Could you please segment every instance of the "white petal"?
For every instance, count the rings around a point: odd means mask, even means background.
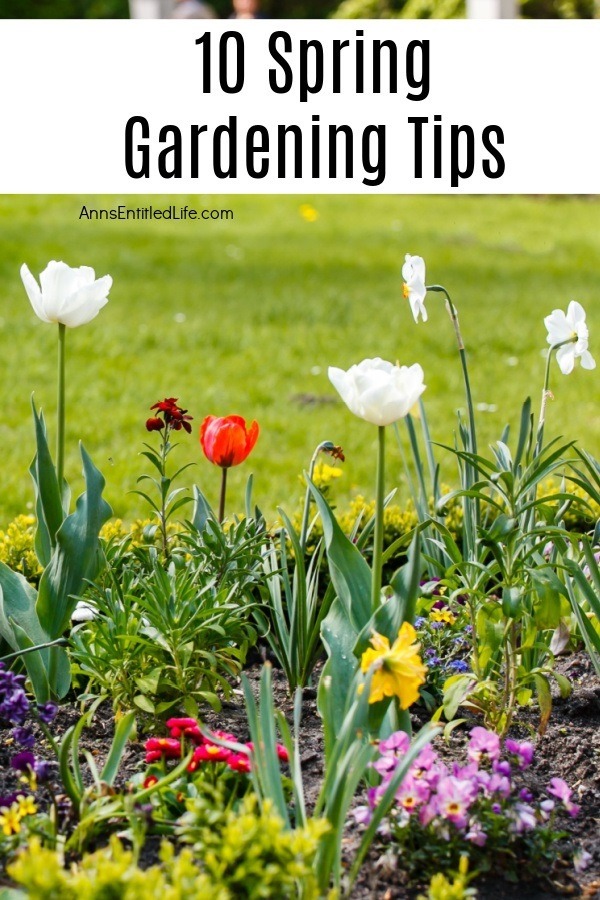
[[[418,256],[413,256],[410,254],[406,254],[405,258],[405,262],[402,268],[402,274],[404,281],[408,283],[415,278],[425,283],[425,263],[422,257]]]
[[[564,312],[559,309],[554,309],[550,316],[545,317],[544,324],[548,331],[547,342],[552,346],[562,341],[567,340],[573,335],[573,328],[567,320]]]
[[[596,367],[596,363],[590,352],[587,349],[580,354],[581,364],[584,369],[591,370]]]
[[[574,344],[568,344],[558,349],[556,353],[556,358],[559,366],[563,374],[568,375],[573,371],[575,360],[575,351]]]
[[[66,299],[61,305],[59,312],[58,320],[69,328],[77,327],[92,320],[108,302],[108,293],[112,285],[112,277],[107,275],[81,288],[74,294]]]
[[[567,312],[567,318],[574,327],[578,324],[585,322],[586,316],[585,311],[579,302],[575,301],[570,301]]]
[[[42,295],[38,283],[28,268],[26,264],[23,264],[20,271],[21,277],[27,294],[34,311],[38,317],[49,324],[52,321],[45,315],[42,299]]]
[[[44,305],[46,313],[52,320],[56,321],[56,314],[62,302],[76,292],[78,285],[78,275],[77,270],[73,269],[64,263],[51,260],[40,276],[40,282]]]

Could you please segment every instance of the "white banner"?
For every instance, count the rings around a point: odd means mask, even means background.
[[[0,192],[5,193],[543,193],[600,193],[598,90],[600,83],[600,21],[164,21],[22,21],[3,21],[0,26],[0,123]]]

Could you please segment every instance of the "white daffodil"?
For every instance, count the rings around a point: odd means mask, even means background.
[[[351,411],[359,417],[372,424],[379,426],[386,426],[406,416],[425,389],[423,368],[417,363],[409,367],[395,365],[379,358],[365,360],[346,371],[331,366],[328,371],[329,379]]]
[[[40,286],[25,264],[22,265],[20,272],[25,289],[36,315],[43,321],[49,323],[57,323],[73,328],[87,323],[96,317],[101,308],[108,302],[108,294],[112,285],[112,277],[107,275],[96,280],[94,269],[86,266],[72,268],[64,263],[52,260],[40,275]]]
[[[566,313],[556,308],[549,316],[545,317],[544,322],[548,332],[547,341],[550,346],[562,345],[556,350],[556,359],[563,374],[572,373],[576,358],[580,358],[582,367],[586,369],[594,369],[596,365],[595,361],[588,349],[588,328],[586,322],[586,314],[580,303],[571,300]]]
[[[427,311],[424,302],[426,294],[425,277],[425,263],[422,257],[406,254],[405,258],[405,262],[402,268],[402,276],[404,280],[403,291],[404,295],[409,301],[415,322],[419,321],[420,314],[424,323],[428,320]]]

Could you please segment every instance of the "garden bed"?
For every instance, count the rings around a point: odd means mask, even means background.
[[[600,898],[600,679],[594,674],[588,655],[577,652],[560,660],[556,670],[567,675],[573,683],[573,694],[565,700],[555,696],[552,717],[545,735],[535,737],[536,752],[534,762],[524,775],[524,783],[535,795],[554,777],[561,777],[570,784],[582,809],[576,818],[563,817],[559,822],[570,834],[567,842],[586,851],[592,856],[585,871],[579,874],[559,864],[553,872],[532,871],[524,866],[518,886],[497,876],[475,880],[480,900],[516,897],[520,900],[542,900],[563,895]],[[383,839],[378,839],[373,845],[351,895],[358,900],[387,900],[413,898],[426,887],[425,883],[407,885],[401,862]],[[317,713],[315,691],[307,688],[304,698],[301,737],[301,756],[308,802],[316,797],[323,772],[323,744],[321,724]],[[245,708],[240,690],[236,686],[231,700],[226,700],[220,713],[208,712],[205,720],[207,727],[234,732],[242,741],[249,738]],[[114,732],[112,712],[105,703],[99,709],[80,743],[100,764],[108,752]],[[121,785],[144,768],[144,735],[139,732],[124,752],[119,779]],[[448,740],[436,739],[436,748],[445,761],[458,759],[465,746],[468,730],[478,721],[471,716],[469,722],[452,732]],[[7,731],[2,736],[0,751],[0,795],[14,791],[15,777],[9,766],[11,748]],[[290,718],[293,712],[284,674],[276,668],[273,673],[274,698],[277,706]],[[536,728],[535,716],[524,711],[511,730],[511,737],[530,740]],[[67,705],[60,710],[52,730],[59,735],[79,718],[79,708]],[[157,862],[159,841],[149,837],[142,859],[144,867]],[[346,851],[349,856],[358,842],[359,828],[351,818],[347,824]],[[258,689],[261,665],[257,662],[245,670],[254,690]],[[412,718],[415,731],[429,719],[422,707],[414,707]],[[63,791],[60,781],[54,779],[43,787],[43,795]],[[362,802],[359,794],[355,804]]]

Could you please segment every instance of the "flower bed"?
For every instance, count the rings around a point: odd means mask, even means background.
[[[316,480],[324,474],[323,457],[342,464],[345,451],[328,439],[317,445],[304,476],[305,498],[296,520],[281,509],[279,526],[266,523],[248,481],[243,515],[231,513],[228,470],[245,462],[259,439],[259,425],[236,415],[204,417],[198,435],[204,456],[221,473],[218,511],[214,511],[197,485],[186,485],[187,466],[175,467],[176,440],[191,438],[196,417],[172,395],[151,405],[142,455],[146,465],[135,492],[148,507],[150,522],[132,533],[111,524],[102,475],[81,446],[86,489],[73,510],[65,474],[67,329],[88,323],[105,306],[112,279],[52,261],[37,283],[25,266],[21,275],[36,315],[58,326],[58,400],[56,466],[42,413],[33,407],[37,452],[31,469],[36,491],[36,533],[32,543],[22,539],[32,524],[24,520],[8,529],[0,571],[0,726],[4,729],[0,845],[12,897],[101,896],[109,883],[115,896],[326,898],[362,895],[366,889],[400,897],[421,889],[430,898],[473,896],[484,876],[555,887],[594,881],[599,861],[597,843],[580,839],[598,811],[597,777],[589,762],[598,742],[594,731],[568,717],[587,702],[591,725],[597,725],[600,665],[600,533],[594,520],[600,501],[600,464],[587,451],[544,438],[553,360],[565,376],[576,366],[593,369],[584,310],[576,301],[546,317],[547,353],[539,416],[525,400],[516,442],[506,430],[488,453],[479,446],[468,364],[456,306],[444,286],[426,284],[424,260],[406,255],[403,288],[416,322],[429,319],[428,295],[443,297],[457,344],[466,402],[455,446],[442,448],[456,460],[458,489],[443,491],[424,404],[424,369],[370,358],[346,371],[331,367],[329,377],[350,411],[376,430],[375,498],[372,513],[345,524]],[[386,539],[386,442],[392,434],[406,466],[414,516],[393,540]],[[586,752],[554,758],[548,750],[571,745],[570,728],[586,739]],[[251,649],[276,664],[248,666]],[[587,683],[578,687],[578,665]]]

